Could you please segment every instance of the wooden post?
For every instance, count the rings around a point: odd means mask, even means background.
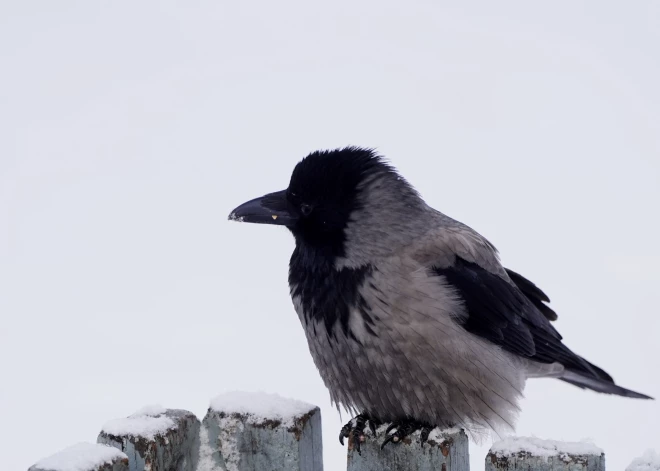
[[[127,455],[123,453],[115,448],[99,444],[83,443],[79,443],[42,460],[30,467],[28,471],[129,471]]]
[[[400,443],[389,443],[381,451],[380,446],[385,437],[386,424],[378,428],[375,438],[368,429],[365,431],[366,441],[361,444],[361,455],[354,449],[350,439],[348,446],[348,471],[469,471],[469,465],[468,438],[463,430],[432,431],[428,441],[421,448],[419,431]]]
[[[123,451],[128,457],[129,471],[196,471],[199,454],[199,437],[200,423],[193,413],[183,410],[164,409],[157,406],[150,406],[124,419],[117,419],[105,424],[97,439],[98,443],[109,445]]]
[[[626,471],[660,471],[660,453],[653,450],[647,450],[642,456],[637,458],[632,461],[630,465],[626,469]]]
[[[213,400],[202,425],[200,467],[230,471],[323,471],[322,452],[321,417],[320,409],[312,405],[270,394],[236,392],[219,396]]]
[[[496,443],[492,446],[486,458],[486,471],[512,471],[516,470],[537,471],[605,471],[605,455],[601,449],[592,444],[586,443],[573,443],[522,437],[512,437]]]

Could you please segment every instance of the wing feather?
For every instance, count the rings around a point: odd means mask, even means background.
[[[574,353],[562,343],[562,337],[550,323],[549,319],[535,306],[534,299],[542,299],[539,295],[532,299],[513,282],[482,268],[477,264],[457,256],[452,266],[441,268],[435,267],[434,272],[445,279],[446,283],[454,289],[463,301],[468,316],[459,319],[465,329],[500,346],[511,353],[542,363],[559,363],[570,369],[600,379],[612,380],[608,376]]]
[[[509,269],[505,269],[509,277],[542,314],[550,321],[554,321],[558,319],[556,312],[547,305],[550,301],[547,295],[532,282],[521,275]]]

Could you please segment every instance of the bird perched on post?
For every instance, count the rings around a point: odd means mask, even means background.
[[[632,398],[650,398],[616,385],[610,375],[570,350],[550,322],[557,318],[542,290],[521,275],[502,266],[495,247],[476,231],[428,206],[408,182],[372,150],[350,147],[342,149],[314,152],[300,161],[293,171],[288,188],[244,203],[229,214],[231,220],[287,226],[297,242],[289,266],[289,284],[293,303],[305,331],[310,352],[334,403],[358,415],[340,431],[340,441],[351,435],[358,450],[367,424],[392,423],[382,444],[399,441],[421,428],[422,445],[434,427],[460,426],[471,432],[512,430],[526,378],[551,376],[582,388]]]

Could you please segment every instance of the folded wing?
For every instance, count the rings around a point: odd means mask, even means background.
[[[531,282],[513,271],[507,270],[508,278],[485,269],[476,263],[464,259],[457,255],[453,263],[442,267],[433,267],[433,272],[455,291],[464,303],[465,311],[457,320],[468,331],[500,346],[510,353],[541,363],[558,363],[564,366],[565,372],[560,379],[583,388],[587,388],[601,392],[629,397],[647,398],[649,397],[617,386],[610,375],[573,352],[562,343],[562,337],[549,322],[557,318],[556,314],[544,303],[550,301],[542,291]]]

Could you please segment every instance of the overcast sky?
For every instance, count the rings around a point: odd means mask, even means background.
[[[265,390],[319,404],[323,412],[326,470],[345,467],[345,451],[336,440],[341,423],[315,368],[287,291],[287,268],[294,241],[285,229],[227,222],[229,211],[249,198],[286,187],[294,164],[310,151],[347,145],[373,146],[386,156],[434,207],[472,226],[499,247],[504,264],[530,278],[548,293],[559,316],[557,326],[569,346],[610,373],[621,385],[658,397],[660,393],[659,303],[660,255],[660,2],[461,2],[461,6],[438,1],[304,1],[216,2],[40,1],[0,0],[0,435],[3,469],[22,470],[42,457],[81,440],[94,441],[102,424],[151,403],[192,410],[202,418],[212,396],[229,389]],[[553,380],[530,380],[517,433],[561,440],[591,439],[607,452],[608,469],[620,470],[648,447],[660,447],[660,404],[599,395]],[[480,470],[490,441],[472,447],[473,470]]]

